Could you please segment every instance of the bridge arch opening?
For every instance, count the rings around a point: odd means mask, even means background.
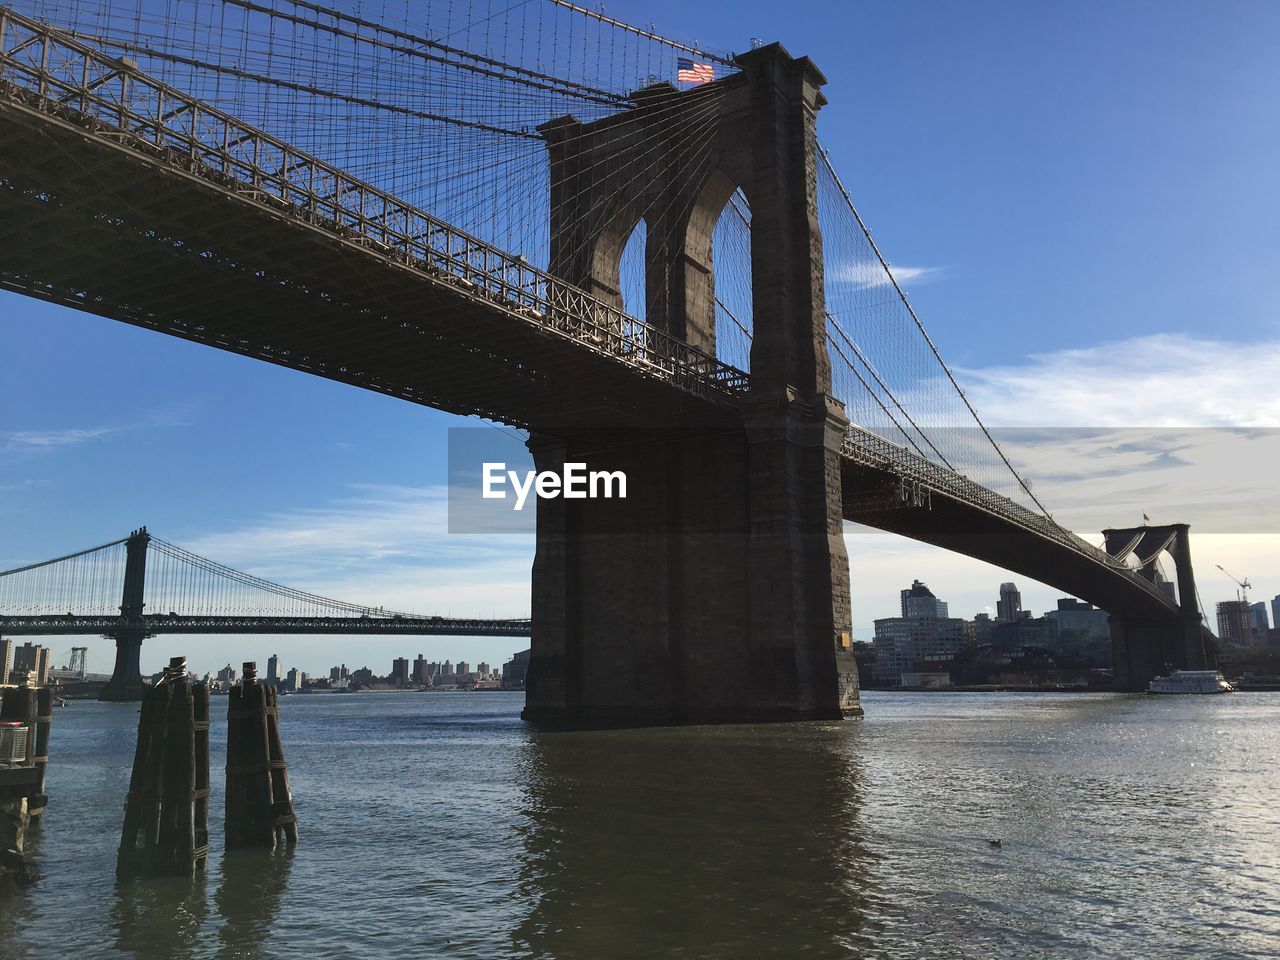
[[[634,224],[620,251],[617,266],[619,288],[622,308],[625,313],[645,322],[648,318],[647,261],[647,247],[648,229],[646,221],[642,218]]]
[[[647,240],[647,225],[643,215],[628,204],[622,203],[613,208],[591,244],[586,268],[589,272],[589,283],[587,287],[594,296],[618,309],[625,309],[640,319],[644,319],[645,251]],[[638,276],[640,296],[635,298],[635,284]],[[630,307],[638,307],[642,312],[631,312]]]
[[[720,360],[749,372],[753,320],[751,207],[744,190],[723,171],[713,168],[703,184],[689,215],[683,249],[685,331],[689,342],[713,354]]]

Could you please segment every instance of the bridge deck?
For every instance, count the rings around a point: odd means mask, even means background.
[[[150,636],[164,634],[351,635],[466,636],[489,637],[526,637],[530,635],[529,620],[496,620],[441,618],[313,617],[183,616],[147,615],[141,624],[124,621],[118,617],[58,615],[24,617],[0,617],[0,635],[37,636],[59,635],[86,636],[141,628]]]
[[[746,376],[501,251],[132,68],[49,28],[0,9],[0,285],[137,325],[462,414],[544,429],[590,422],[662,424],[675,415],[719,421],[736,407]]]

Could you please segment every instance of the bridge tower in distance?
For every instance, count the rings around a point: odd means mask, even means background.
[[[147,551],[151,540],[145,526],[132,532],[126,542],[126,564],[120,611],[120,625],[108,633],[116,641],[116,659],[111,679],[100,695],[99,700],[126,701],[140,700],[145,689],[140,670],[140,649],[148,631],[143,620]]]
[[[524,716],[535,721],[585,723],[835,718],[860,714],[857,673],[852,654],[848,563],[842,533],[840,449],[849,421],[833,396],[827,350],[821,238],[816,218],[817,120],[825,79],[813,63],[772,44],[738,56],[740,72],[683,93],[664,83],[639,91],[634,108],[588,124],[567,116],[544,125],[551,177],[551,272],[621,309],[618,258],[641,215],[647,222],[646,322],[715,356],[715,306],[712,237],[717,219],[736,190],[742,189],[752,210],[753,335],[750,396],[731,424],[703,422],[673,406],[664,430],[540,424],[529,443],[538,469],[561,471],[567,461],[627,473],[627,500],[543,500],[538,504],[532,604],[533,632]]]
[[[1157,559],[1166,551],[1174,562],[1178,605],[1181,611],[1180,623],[1173,627],[1167,622],[1141,622],[1111,616],[1112,658],[1117,688],[1132,691],[1145,690],[1150,680],[1170,669],[1205,669],[1216,656],[1211,649],[1213,640],[1204,626],[1192,567],[1188,523],[1103,530],[1106,552],[1119,559],[1138,558],[1137,574],[1159,586]]]

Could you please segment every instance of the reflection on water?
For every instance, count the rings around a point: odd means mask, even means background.
[[[825,725],[801,729],[785,726],[541,734],[531,738],[522,761],[522,779],[527,783],[526,822],[519,831],[523,855],[519,891],[530,910],[511,935],[517,954],[541,957],[611,957],[644,953],[655,956],[843,956],[849,944],[865,936],[866,854],[857,843],[862,777],[843,730]]]
[[[206,877],[115,883],[113,867],[138,715],[126,705],[79,703],[57,713],[49,778],[51,803],[33,847],[42,877],[34,887],[0,904],[0,958],[299,958],[341,957],[556,958],[932,958],[1273,958],[1280,955],[1280,788],[1280,694],[1190,698],[986,695],[867,695],[865,722],[547,733],[532,731],[518,720],[520,697],[506,694],[290,697],[280,707],[295,803],[305,834],[293,852],[224,851],[215,828]],[[214,704],[212,825],[219,825],[225,722]]]
[[[222,859],[219,886],[214,898],[222,923],[217,934],[222,946],[218,957],[253,959],[272,955],[265,948],[278,913],[282,896],[287,884],[293,860],[293,847],[287,846],[274,851],[247,849],[237,849],[225,852]]]
[[[126,955],[141,958],[180,957],[189,955],[206,920],[206,882],[203,873],[193,877],[141,877],[114,884],[114,904],[110,921],[115,934],[115,946]]]

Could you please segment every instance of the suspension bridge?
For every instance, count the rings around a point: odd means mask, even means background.
[[[154,536],[143,527],[127,537],[75,553],[0,572],[0,635],[104,635],[117,641],[116,663],[104,696],[108,699],[135,699],[142,690],[140,651],[144,638],[162,634],[304,634],[523,637],[531,633],[528,619],[490,619],[425,616],[344,602],[287,587],[212,561]]]
[[[578,460],[629,475],[627,501],[543,501],[538,508],[526,717],[551,720],[825,718],[861,712],[850,638],[850,584],[841,524],[847,519],[978,557],[1084,598],[1110,612],[1119,683],[1136,690],[1165,665],[1200,666],[1204,649],[1185,533],[1109,537],[1101,549],[1059,525],[974,410],[871,237],[817,132],[825,79],[814,63],[769,43],[736,53],[680,42],[563,0],[525,0],[496,11],[484,2],[255,0],[22,0],[0,8],[0,287],[138,326],[441,409],[525,429],[539,470]],[[1169,552],[1179,568],[1175,592],[1161,585],[1154,563]]]

